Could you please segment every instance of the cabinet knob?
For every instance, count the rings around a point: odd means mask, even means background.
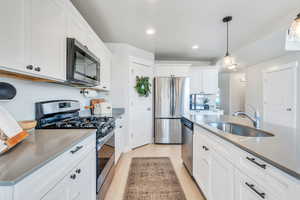
[[[31,70],[33,69],[33,65],[30,65],[26,66],[26,69]]]
[[[205,146],[202,146],[202,147],[205,151],[209,151],[209,148]]]
[[[69,177],[74,180],[76,179],[76,174],[73,174]]]
[[[108,87],[104,86],[103,86],[104,89]]]
[[[41,71],[41,68],[39,67],[37,67],[33,69],[36,71],[39,72]]]
[[[119,126],[119,128],[123,128],[123,126]]]
[[[77,169],[75,172],[78,174],[82,173],[81,172],[81,169]]]

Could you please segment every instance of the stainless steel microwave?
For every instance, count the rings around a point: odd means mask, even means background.
[[[88,47],[83,45],[75,39],[73,38],[67,38],[67,82],[72,85],[92,87],[100,84],[100,59],[95,56],[88,48]]]

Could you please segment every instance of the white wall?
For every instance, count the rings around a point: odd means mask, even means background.
[[[130,67],[131,63],[130,61],[130,57],[133,57],[150,61],[154,62],[154,54],[137,48],[124,43],[106,43],[107,46],[113,54],[111,84],[111,89],[110,96],[113,107],[121,107],[125,108],[124,121],[124,128],[123,128],[125,136],[124,146],[126,147],[125,151],[129,151],[131,149],[130,140],[131,136],[130,135],[130,101],[129,92],[130,88],[129,87],[130,83],[129,77],[130,79]],[[131,125],[134,126],[134,124]]]
[[[220,106],[223,111],[224,109],[224,114],[228,115],[232,115],[234,112],[239,111],[244,111],[245,109],[245,95],[246,83],[241,81],[245,76],[245,74],[243,73],[220,73],[219,76],[220,99]]]
[[[35,102],[42,101],[63,99],[78,100],[82,103],[82,106],[89,105],[89,99],[85,98],[81,93],[80,95],[80,89],[72,87],[50,83],[34,82],[25,80],[21,80],[8,78],[0,78],[0,82],[6,82],[12,84],[17,89],[17,93],[16,97],[12,100],[8,101],[0,101],[0,105],[7,109],[18,121],[23,120],[30,120],[35,119]],[[108,97],[104,94],[99,94],[99,97]]]
[[[263,81],[262,79],[263,75],[262,71],[270,67],[278,66],[290,63],[296,61],[300,64],[300,52],[291,52],[287,55],[275,58],[272,59],[253,66],[248,67],[246,70],[247,85],[246,90],[246,104],[249,104],[258,108],[261,114],[262,112],[263,114],[263,90],[262,92],[263,85]],[[297,112],[297,124],[299,124],[300,122],[300,105],[300,92],[298,92],[298,98],[297,103],[298,107]],[[298,86],[300,83],[300,78],[299,80],[300,70],[298,70]],[[274,93],[276,90],[276,88],[274,88]]]

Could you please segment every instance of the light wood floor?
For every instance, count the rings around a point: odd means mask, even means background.
[[[187,200],[204,200],[201,194],[196,185],[182,164],[181,157],[181,149],[179,145],[158,145],[150,144],[134,150],[130,152],[124,154],[119,161],[112,183],[110,187],[106,196],[105,200],[122,200],[123,195],[125,188],[128,174],[131,160],[131,158],[136,157],[170,157],[176,173],[186,196]]]

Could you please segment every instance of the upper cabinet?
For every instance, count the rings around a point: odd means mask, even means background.
[[[95,89],[109,90],[110,86],[111,53],[105,45],[80,14],[70,1],[60,0],[2,0],[0,10],[2,14],[0,20],[2,27],[0,34],[0,70],[2,70],[24,74],[59,81],[61,82],[66,80],[66,41],[67,37],[74,38],[85,46],[101,60],[101,80],[100,85]]]
[[[191,86],[190,93],[195,94],[201,94],[199,93],[206,94],[217,94],[219,89],[218,86],[218,70],[216,69],[209,69],[202,67],[191,67],[190,73],[189,75],[191,79]]]
[[[0,66],[5,69],[10,68],[14,70],[26,71],[26,66],[30,64],[28,52],[29,45],[28,42],[29,35],[28,24],[29,16],[26,10],[25,4],[26,0],[2,0],[1,3],[0,10],[1,14],[0,21],[1,25],[0,40],[1,43],[0,48]]]
[[[57,0],[31,0],[31,5],[30,22],[31,28],[31,40],[30,44],[31,48],[31,63],[33,66],[33,72],[39,74],[57,79],[63,80],[65,79],[66,53],[66,20],[64,8],[61,1]]]

